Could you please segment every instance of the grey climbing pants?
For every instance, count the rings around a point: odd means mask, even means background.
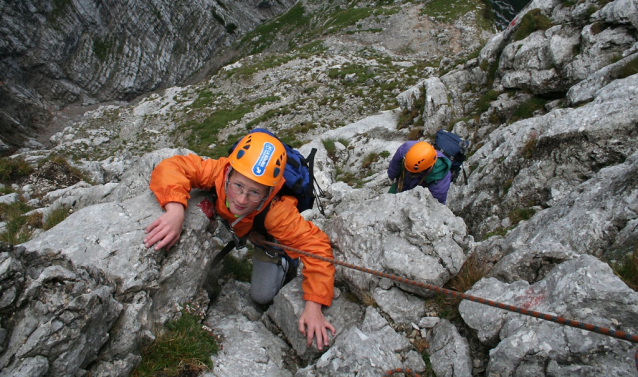
[[[263,248],[256,245],[253,254],[253,268],[251,280],[250,291],[251,298],[259,304],[268,304],[272,301],[283,285],[288,267],[288,261],[278,255],[274,257],[269,257]]]

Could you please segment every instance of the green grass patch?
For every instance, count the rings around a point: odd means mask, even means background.
[[[422,72],[425,68],[429,66],[427,62],[420,60],[413,65],[409,67],[407,67],[405,71],[407,76],[419,76],[420,78],[420,72]]]
[[[28,176],[30,174],[34,172],[34,168],[29,165],[23,158],[12,158],[6,157],[0,159],[0,183],[8,184],[13,183],[20,178]]]
[[[635,74],[638,73],[638,57],[635,57],[626,64],[620,69],[618,71],[616,75],[616,78],[621,79]]]
[[[372,164],[373,163],[378,161],[380,157],[378,153],[374,153],[367,154],[364,158],[362,162],[362,169],[369,169]]]
[[[82,180],[89,184],[93,185],[94,183],[83,171],[73,166],[68,162],[67,157],[61,155],[56,153],[52,153],[47,157],[43,159],[38,162],[38,168],[41,168],[44,164],[48,162],[64,167],[69,174],[78,178],[78,180]]]
[[[513,183],[513,178],[509,178],[511,179],[506,180],[503,185],[503,195],[506,195],[511,187]]]
[[[496,77],[496,72],[497,72],[500,61],[500,55],[495,61],[495,62],[490,65],[489,64],[487,60],[484,60],[481,64],[481,69],[487,72],[486,87],[491,87]]]
[[[303,122],[293,127],[281,130],[278,130],[276,133],[277,137],[283,142],[289,145],[294,148],[300,148],[304,143],[303,141],[298,139],[297,137],[308,132],[313,129],[317,129],[317,125],[312,123],[307,122]]]
[[[421,12],[422,14],[436,18],[447,23],[453,23],[455,20],[471,11],[476,10],[480,7],[482,10],[484,7],[483,2],[479,1],[465,0],[454,1],[454,2],[446,0],[433,0],[426,3]]]
[[[335,181],[342,181],[350,186],[355,188],[359,188],[363,187],[363,181],[353,173],[344,171],[340,168],[336,167]]]
[[[498,227],[490,232],[487,233],[483,238],[483,240],[485,240],[491,237],[496,236],[500,236],[505,237],[509,229],[498,226],[500,227]]]
[[[236,142],[240,140],[247,133],[238,133],[229,135],[226,141],[218,141],[213,149],[209,148],[204,152],[202,154],[216,159],[220,157],[225,157],[229,155],[228,151],[232,146]]]
[[[508,231],[516,227],[520,221],[529,220],[536,212],[536,210],[529,208],[515,208],[508,214],[511,224],[509,227],[505,228],[500,226],[488,233],[483,237],[483,241],[487,239],[494,236],[500,236],[505,237]]]
[[[621,54],[617,53],[615,54],[613,54],[610,61],[610,64],[613,64],[619,62],[623,58]]]
[[[501,93],[494,90],[489,90],[484,94],[482,95],[476,103],[475,108],[475,114],[480,114],[487,111],[489,109],[491,102],[495,101]]]
[[[369,79],[374,77],[375,73],[369,71],[367,67],[363,65],[353,64],[348,63],[340,68],[333,68],[328,71],[328,77],[341,80],[344,85],[349,86],[358,86],[364,83]],[[355,74],[354,78],[349,79],[349,81],[345,80],[346,76]],[[388,84],[383,85],[392,85],[392,83]],[[395,83],[392,87],[396,87]],[[382,89],[387,90],[387,87]]]
[[[488,120],[491,124],[498,124],[502,123],[502,119],[501,118],[496,112],[493,112],[489,115]]]
[[[291,113],[291,110],[286,106],[275,109],[268,110],[260,116],[250,121],[246,124],[246,128],[250,130],[256,127],[261,123],[266,121],[272,118]]]
[[[227,255],[224,259],[222,272],[222,276],[226,277],[231,276],[235,278],[236,280],[246,282],[250,282],[251,280],[253,266],[252,261],[252,252],[249,252],[246,257],[242,260],[236,258],[232,255]]]
[[[93,51],[96,56],[100,61],[104,62],[108,56],[111,52],[114,46],[114,42],[108,38],[103,39],[105,40],[99,39],[93,39]]]
[[[540,9],[533,9],[525,14],[521,20],[520,24],[513,37],[514,41],[518,41],[524,39],[532,33],[539,30],[546,30],[553,25],[550,19],[541,12]]]
[[[326,138],[328,139],[322,139],[322,142],[327,152],[328,157],[329,157],[334,160],[336,157],[336,151],[335,140],[330,138]]]
[[[413,104],[412,109],[403,109],[401,113],[397,122],[397,129],[401,129],[406,128],[414,124],[414,120],[422,114],[424,110],[425,104],[425,92],[423,87],[421,87],[419,92],[419,96]]]
[[[243,65],[228,72],[226,77],[230,77],[234,75],[240,77],[245,76],[249,76],[255,73],[266,70],[272,68],[277,67],[297,58],[296,56],[292,55],[267,55],[262,60],[257,63],[249,65]]]
[[[612,2],[614,0],[598,0],[596,1],[601,8],[608,4]]]
[[[418,117],[420,114],[419,108],[414,107],[410,110],[406,109],[403,109],[399,117],[396,128],[399,130],[401,129],[408,128],[413,123],[414,119]]]
[[[328,19],[328,21],[318,30],[321,34],[334,33],[350,26],[354,26],[360,20],[370,17],[373,13],[374,9],[366,7],[362,7],[360,8],[349,8],[335,11]]]
[[[634,245],[633,251],[629,250],[629,253],[625,254],[625,256],[619,260],[609,263],[612,268],[617,275],[631,288],[636,291],[638,291],[638,247]]]
[[[425,371],[420,374],[423,377],[435,377],[436,375],[434,372],[430,359],[430,356],[427,351],[423,351],[421,354],[423,360],[425,364]]]
[[[191,373],[185,375],[199,375],[202,371],[210,370],[213,366],[210,356],[218,353],[218,345],[216,337],[200,323],[201,318],[183,309],[181,317],[177,320],[167,323],[164,332],[158,335],[153,343],[142,351],[142,361],[132,373],[132,377],[168,377],[183,376],[185,371]]]
[[[189,149],[201,155],[209,155],[214,158],[221,157],[210,155],[209,145],[219,143],[217,135],[219,131],[226,127],[230,122],[242,120],[243,116],[253,110],[253,104],[243,104],[231,109],[224,109],[213,112],[209,117],[205,118],[202,122],[190,121],[179,127],[179,131],[186,132],[190,131],[190,134],[186,137]]]
[[[463,293],[470,289],[487,274],[488,270],[486,266],[478,258],[476,254],[473,254],[468,257],[459,271],[444,287],[457,292]],[[446,318],[452,321],[460,319],[460,314],[458,310],[458,306],[462,300],[457,297],[439,294],[437,298],[437,302],[440,309],[445,312]]]
[[[512,210],[509,214],[510,221],[512,222],[512,227],[516,226],[519,222],[524,220],[528,220],[534,215],[536,211],[534,209],[530,208],[519,208]]]
[[[7,242],[16,245],[28,241],[31,235],[31,231],[26,227],[29,225],[29,219],[23,215],[33,209],[25,203],[20,200],[11,204],[0,203],[0,221],[6,222],[5,231],[0,234],[0,241]]]
[[[408,140],[419,140],[423,135],[423,130],[419,128],[412,128],[408,134]]]
[[[241,40],[240,44],[246,46],[253,46],[248,55],[254,55],[262,52],[271,46],[272,42],[276,39],[277,35],[282,35],[289,34],[291,31],[308,25],[310,18],[305,13],[305,9],[300,1],[284,14],[271,20],[268,22],[259,26],[253,31],[249,33]],[[257,42],[252,42],[256,38]]]
[[[56,23],[60,17],[61,17],[72,10],[69,9],[73,4],[72,0],[54,0],[52,3],[53,6],[51,12],[47,16],[47,21],[52,24]]]
[[[48,230],[52,228],[56,225],[60,223],[64,220],[69,216],[69,209],[65,207],[60,207],[55,209],[47,216],[46,220],[43,225],[43,230]]]
[[[544,109],[547,100],[541,98],[533,97],[532,98],[520,105],[514,112],[513,116],[511,120],[513,122],[520,120],[525,119],[532,117],[535,111]]]
[[[611,25],[607,23],[603,22],[596,22],[591,26],[591,30],[594,35],[596,35],[600,33],[610,27]]]
[[[304,54],[317,55],[322,53],[326,51],[327,49],[324,44],[322,40],[318,40],[311,42],[296,48],[296,51],[300,54]]]
[[[479,26],[480,24],[484,30],[490,30],[491,26],[495,23],[496,17],[490,0],[481,0],[482,6],[481,11],[482,19],[487,22],[481,22],[481,19],[478,20]]]
[[[379,33],[383,31],[383,29],[381,28],[372,28],[370,29],[360,29],[356,30],[346,31],[346,34],[351,35],[359,33],[369,32],[370,33]]]
[[[188,107],[195,109],[199,109],[207,107],[209,107],[212,103],[214,99],[217,95],[212,93],[211,91],[205,90],[201,92],[200,92],[197,99],[191,103]]]
[[[18,217],[6,222],[5,231],[0,234],[0,241],[7,242],[14,245],[20,244],[26,242],[30,239],[30,233],[24,229],[26,224],[26,217]]]
[[[262,97],[252,102],[255,104],[263,105],[264,104],[268,103],[277,102],[281,100],[281,97],[277,96],[265,96],[267,97]]]
[[[535,138],[530,138],[522,149],[521,151],[521,155],[526,159],[530,159],[532,156],[534,150],[537,143],[537,139]]]

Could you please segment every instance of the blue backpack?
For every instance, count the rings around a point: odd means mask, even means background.
[[[278,194],[293,196],[298,200],[297,209],[301,212],[308,209],[312,209],[316,200],[322,214],[324,214],[324,209],[319,199],[319,195],[323,195],[323,190],[319,187],[313,174],[314,158],[316,152],[316,148],[312,149],[308,157],[304,157],[300,152],[289,145],[282,142],[286,150],[287,156],[287,162],[283,176],[286,182]],[[263,128],[256,128],[248,133],[260,132],[265,133],[276,138],[281,142],[279,138],[271,132]],[[234,149],[239,141],[237,141],[228,151],[229,156]]]
[[[442,129],[437,131],[435,137],[435,148],[443,153],[452,163],[450,170],[452,174],[452,181],[455,181],[459,174],[462,168],[462,165],[466,158],[466,154],[469,150],[470,142],[461,138],[460,136],[454,133]]]

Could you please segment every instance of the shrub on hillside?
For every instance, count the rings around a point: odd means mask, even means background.
[[[513,39],[517,41],[524,39],[532,33],[539,30],[546,30],[553,25],[551,21],[548,17],[541,13],[540,9],[533,9],[524,15],[519,25],[518,29],[515,33]]]

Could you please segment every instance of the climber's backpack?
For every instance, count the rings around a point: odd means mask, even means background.
[[[443,153],[452,163],[450,170],[452,174],[452,181],[455,181],[462,169],[462,165],[466,158],[466,154],[469,150],[470,142],[461,138],[461,137],[454,133],[442,129],[437,131],[435,137],[435,148]]]

